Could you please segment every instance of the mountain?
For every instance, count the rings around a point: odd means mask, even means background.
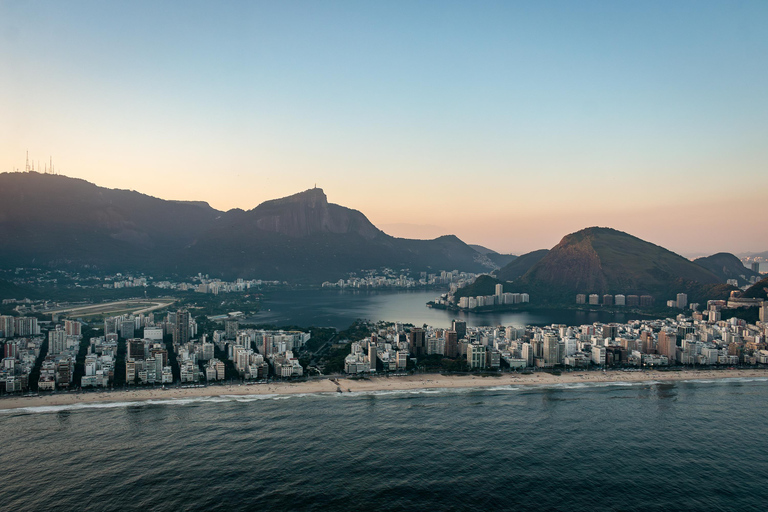
[[[760,298],[768,300],[768,277],[767,277],[757,282],[746,290],[745,290],[741,296],[745,298]]]
[[[80,179],[31,172],[31,173],[0,173],[0,237],[4,242],[0,247],[0,263],[3,267],[26,266],[66,266],[74,268],[93,265],[116,271],[131,269],[154,268],[153,263],[178,249],[193,242],[199,233],[212,227],[215,219],[222,214],[205,203],[188,203],[163,200],[135,192],[102,188]]]
[[[477,244],[470,244],[468,245],[481,254],[485,255],[488,259],[492,261],[496,269],[503,267],[516,259],[517,257],[516,255],[508,254],[502,254]]]
[[[486,269],[491,265],[479,253],[454,236],[448,235],[432,240],[414,240],[391,237],[377,228],[360,212],[330,203],[321,189],[311,189],[286,198],[266,202],[247,212],[227,213],[216,220],[215,227],[202,235],[184,251],[180,261],[191,268],[194,262],[201,272],[218,275],[259,276],[275,276],[279,278],[308,278],[337,279],[349,272],[383,267],[428,271],[457,269],[479,271]]]
[[[315,188],[285,198],[267,201],[248,211],[237,209],[222,213],[203,202],[167,201],[136,192],[103,188],[80,179],[34,173],[0,173],[0,240],[0,267],[33,266],[80,268],[93,267],[107,271],[142,271],[160,275],[176,274],[184,276],[201,272],[228,279],[239,277],[319,282],[338,279],[350,272],[385,267],[415,271],[461,270],[482,271],[495,267],[491,261],[454,236],[448,235],[432,240],[414,240],[391,237],[374,226],[361,212],[330,203],[322,190]]]
[[[550,251],[547,249],[541,249],[520,256],[513,261],[504,266],[495,273],[496,277],[502,281],[513,281],[525,274],[528,270],[545,256]]]
[[[679,292],[689,293],[689,301],[694,302],[710,298],[718,298],[734,288],[725,285],[719,286],[721,279],[710,271],[666,249],[623,232],[608,228],[592,227],[567,235],[539,261],[514,283],[517,290],[530,293],[532,301],[573,303],[577,293],[618,294],[649,294],[660,300],[672,298]]]
[[[487,254],[491,253],[498,254],[497,252],[485,247],[478,244],[467,244],[471,247],[478,252],[482,254]]]
[[[747,284],[750,277],[759,277],[759,274],[744,266],[741,260],[733,254],[727,253],[718,253],[707,257],[697,258],[693,262],[710,271],[719,277],[721,282],[725,282],[729,279],[736,279],[740,286]]]

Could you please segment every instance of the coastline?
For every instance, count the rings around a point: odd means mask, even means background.
[[[623,371],[600,371],[569,372],[558,375],[542,372],[527,374],[504,373],[497,376],[422,374],[393,377],[380,376],[359,380],[340,378],[333,381],[329,378],[300,382],[274,382],[266,384],[240,385],[215,385],[191,388],[138,388],[130,390],[108,391],[97,391],[81,393],[61,393],[37,396],[16,396],[0,398],[0,410],[5,410],[98,403],[121,402],[139,402],[151,400],[176,400],[222,396],[283,395],[331,393],[390,391],[400,391],[438,389],[484,388],[503,386],[539,386],[580,383],[628,383],[697,380],[717,380],[737,378],[768,378],[768,370],[756,369],[741,370]]]
[[[427,308],[446,311],[479,314],[492,313],[514,313],[519,312],[523,313],[552,310],[565,310],[589,313],[624,314],[652,319],[664,318],[677,313],[675,310],[660,308],[645,310],[635,307],[606,307],[599,305],[548,304],[534,304],[530,303],[504,305],[482,306],[473,308],[461,307],[455,304],[451,305],[438,304],[433,300],[426,303]]]

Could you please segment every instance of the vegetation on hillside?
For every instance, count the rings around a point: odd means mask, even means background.
[[[530,268],[541,260],[550,251],[547,249],[541,249],[520,256],[494,273],[500,281],[512,281],[524,275]]]
[[[742,295],[742,297],[747,298],[759,298],[768,300],[768,276],[753,285],[745,291]]]
[[[732,288],[722,287],[720,279],[710,271],[668,250],[625,233],[607,228],[589,228],[567,236],[524,275],[513,283],[517,291],[525,291],[538,303],[574,303],[576,293],[653,295],[657,301],[674,298],[679,291],[689,293],[689,301],[726,297]]]
[[[740,286],[747,284],[750,277],[759,277],[759,274],[744,266],[740,259],[734,255],[729,253],[718,253],[710,256],[699,258],[694,260],[695,263],[717,275],[723,283],[730,279],[736,279]]]

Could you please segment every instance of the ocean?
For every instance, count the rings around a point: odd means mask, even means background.
[[[225,397],[69,406],[0,411],[1,464],[0,501],[3,510],[388,510],[469,510],[658,511],[765,510],[768,496],[768,451],[765,444],[768,379],[732,379],[717,381],[570,384],[534,387],[503,386],[487,388],[281,396]]]

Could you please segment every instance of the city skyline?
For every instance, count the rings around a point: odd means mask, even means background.
[[[759,241],[768,239],[763,197],[768,189],[766,125],[768,106],[763,88],[768,72],[758,64],[768,49],[768,6],[761,3],[690,2],[617,5],[605,2],[532,4],[422,2],[378,4],[284,2],[248,4],[113,3],[0,3],[0,62],[9,72],[1,76],[0,171],[23,169],[26,150],[36,164],[53,160],[58,171],[109,188],[130,189],[165,199],[206,201],[218,209],[251,209],[264,201],[322,186],[332,202],[362,211],[376,226],[395,236],[430,238],[448,233],[501,252],[518,254],[555,245],[565,235],[588,226],[611,226],[685,255],[767,250]]]

